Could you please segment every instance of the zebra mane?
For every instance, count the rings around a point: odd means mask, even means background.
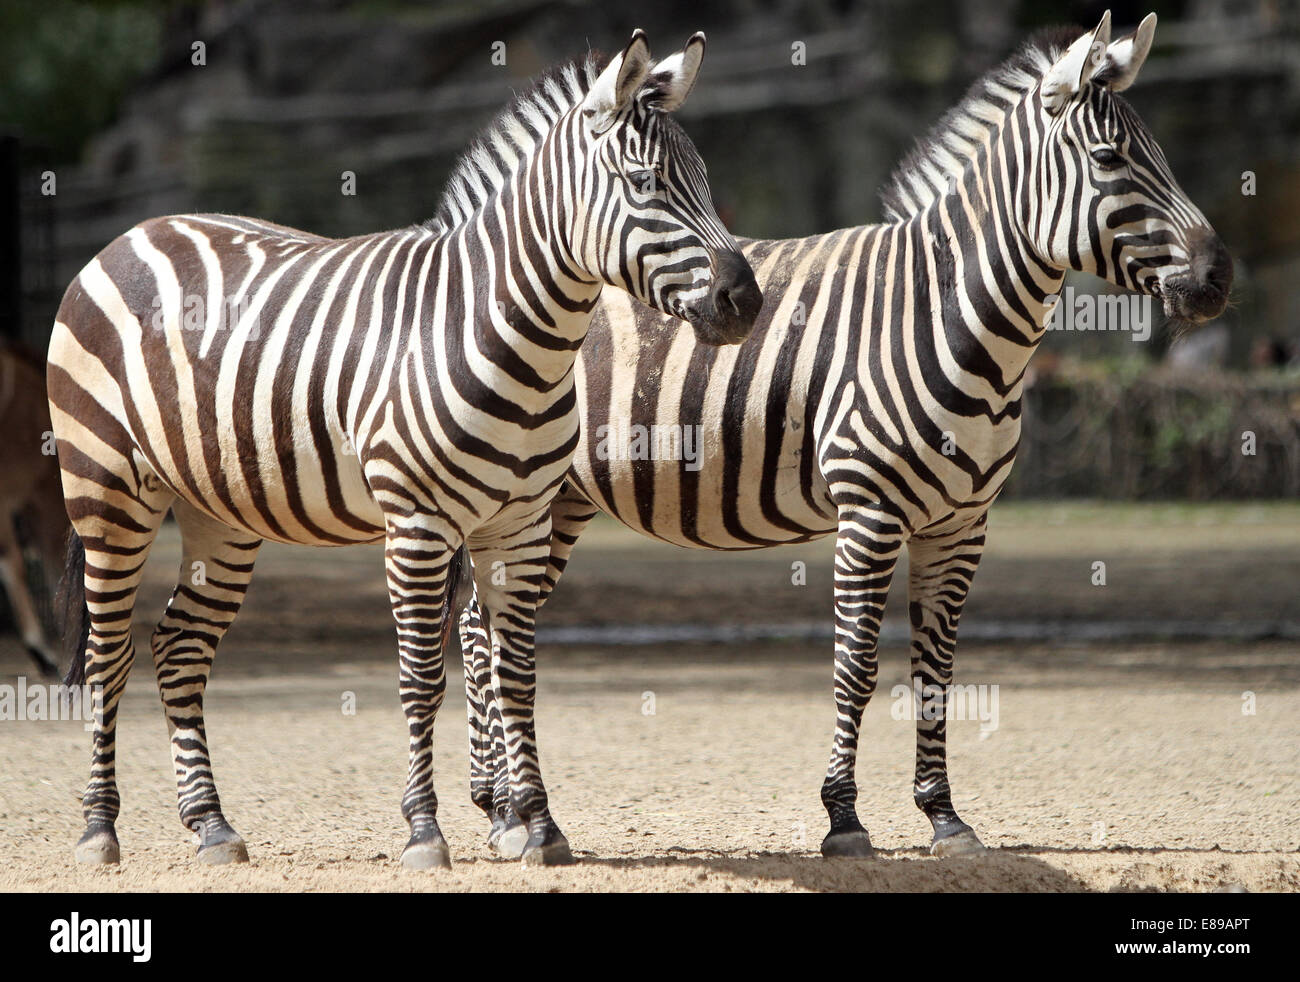
[[[987,134],[1001,123],[1008,111],[1038,84],[1046,72],[1085,30],[1077,27],[1062,26],[1040,29],[1024,42],[1017,51],[972,84],[960,102],[946,112],[895,168],[881,193],[886,219],[891,222],[900,221],[918,212],[947,192],[950,179],[964,173]]]
[[[584,96],[599,75],[601,66],[607,59],[593,51],[584,58],[550,68],[534,80],[528,88],[516,94],[509,104],[471,142],[454,167],[444,188],[435,216],[423,224],[434,231],[448,230],[463,223],[489,200],[508,180],[520,163],[528,159],[536,146],[557,120]]]

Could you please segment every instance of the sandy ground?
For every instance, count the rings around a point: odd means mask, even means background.
[[[582,861],[572,869],[530,870],[488,856],[485,821],[468,801],[463,705],[454,683],[437,730],[440,819],[454,855],[451,872],[408,874],[396,862],[406,836],[399,809],[407,753],[379,557],[373,550],[312,551],[266,547],[246,610],[219,656],[208,698],[208,730],[225,812],[249,843],[251,864],[212,870],[195,863],[190,835],[178,825],[166,732],[147,661],[137,663],[119,731],[122,866],[90,869],[73,863],[89,740],[79,721],[0,721],[0,891],[233,890],[1013,891],[1300,889],[1300,658],[1291,640],[962,645],[958,681],[999,686],[997,728],[984,734],[975,720],[950,723],[950,757],[956,804],[992,850],[980,858],[937,860],[927,856],[928,824],[910,801],[914,724],[892,718],[890,689],[907,678],[906,646],[884,647],[880,690],[868,711],[859,763],[860,812],[879,850],[876,859],[826,862],[816,853],[826,822],[817,796],[833,727],[829,644],[789,643],[542,649],[538,727],[552,808]],[[1004,509],[966,618],[1282,620],[1295,618],[1300,565],[1300,509],[1059,509],[1018,506]],[[825,616],[829,602],[829,543],[734,557],[691,555],[603,527],[594,529],[542,623],[764,621]],[[159,544],[142,608],[141,641],[168,591],[178,550],[169,529]],[[17,644],[0,640],[0,685],[29,672]],[[1094,559],[1108,562],[1107,587],[1089,582]],[[807,586],[789,583],[795,560],[808,562]]]

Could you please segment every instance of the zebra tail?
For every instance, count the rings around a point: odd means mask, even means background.
[[[79,686],[85,683],[86,655],[90,626],[89,610],[86,603],[84,575],[86,559],[84,545],[76,531],[70,529],[67,541],[64,574],[57,594],[56,605],[60,615],[65,648],[69,656],[69,664],[63,683],[68,686]]]
[[[442,652],[447,653],[452,633],[456,628],[458,608],[457,596],[465,568],[470,563],[467,547],[462,545],[453,555],[448,568],[444,599],[442,605]]]

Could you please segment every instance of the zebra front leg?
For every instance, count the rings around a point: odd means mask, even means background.
[[[835,558],[835,657],[834,690],[836,709],[836,727],[833,750],[821,794],[832,827],[820,846],[823,857],[868,857],[874,853],[871,841],[856,812],[857,787],[855,773],[862,716],[878,681],[877,639],[892,575],[901,550],[901,528],[890,520],[848,509],[841,509]]]
[[[973,829],[960,819],[953,805],[947,772],[946,730],[958,621],[983,550],[985,539],[985,520],[983,516],[972,527],[935,537],[914,536],[909,543],[909,613],[911,624],[911,658],[913,691],[922,694],[916,711],[917,739],[914,801],[933,825],[932,854],[940,857],[982,852],[984,848]],[[935,706],[938,711],[921,712],[925,705]]]
[[[182,556],[178,584],[153,635],[151,645],[158,685],[169,729],[178,791],[178,807],[181,824],[198,836],[197,858],[208,865],[249,861],[246,845],[224,817],[215,784],[204,725],[204,694],[216,648],[237,615],[247,592],[261,538],[222,525],[184,502],[177,502],[173,508],[182,534]]]
[[[491,683],[500,718],[500,738],[510,790],[509,805],[528,829],[528,838],[521,858],[526,865],[562,865],[575,862],[567,840],[550,815],[548,798],[541,776],[535,733],[534,712],[536,693],[534,639],[539,586],[546,570],[550,525],[548,513],[539,520],[487,547],[471,545],[474,555],[477,594],[481,599],[491,646]]]
[[[400,859],[407,869],[451,868],[448,846],[436,821],[437,800],[433,784],[433,727],[444,696],[446,679],[442,638],[443,606],[455,532],[431,515],[388,516],[385,559],[390,599],[397,629],[399,653],[399,691],[409,733],[409,777],[402,800],[402,812],[410,826],[411,834]]]

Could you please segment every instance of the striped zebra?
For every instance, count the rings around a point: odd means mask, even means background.
[[[855,764],[862,715],[877,683],[877,638],[887,591],[902,548],[908,546],[912,676],[926,694],[950,691],[958,619],[984,546],[987,510],[1007,480],[1019,440],[1024,368],[1043,335],[1067,270],[1082,270],[1161,300],[1170,318],[1193,323],[1217,316],[1225,306],[1232,273],[1230,258],[1200,211],[1177,186],[1158,144],[1119,92],[1131,85],[1151,46],[1156,16],[1148,16],[1133,34],[1111,42],[1108,13],[1094,31],[1043,31],[976,83],[896,171],[884,195],[889,222],[792,240],[740,241],[769,300],[748,342],[716,351],[662,331],[662,318],[615,295],[602,302],[577,368],[582,436],[567,482],[552,506],[553,535],[543,600],[561,576],[578,536],[600,510],[648,537],[692,548],[741,551],[835,535],[835,741],[821,793],[831,824],[820,850],[827,856],[869,856],[872,844],[856,813]],[[493,821],[489,844],[508,855],[523,845],[503,784],[500,715],[490,698],[481,617],[473,603],[460,618],[470,708],[473,800]],[[954,809],[946,767],[945,720],[918,713],[914,799],[933,827],[932,853],[942,855],[980,850],[980,840]],[[699,427],[698,459],[634,459],[617,435],[633,426]]]
[[[514,808],[531,829],[528,862],[562,862],[571,858],[565,838],[550,815],[532,738],[534,609],[547,558],[550,505],[578,440],[573,365],[604,283],[690,322],[702,344],[736,342],[748,333],[762,300],[750,268],[716,215],[698,152],[672,117],[694,85],[705,47],[701,34],[668,59],[652,63],[643,32],[604,67],[594,56],[546,74],[499,115],[454,169],[435,219],[422,225],[349,239],[328,239],[247,218],[186,214],[146,221],[112,242],[82,270],[62,300],[49,349],[48,388],[66,504],[84,572],[84,657],[73,660],[91,684],[104,686],[77,859],[98,864],[118,861],[115,740],[118,705],[133,658],[132,615],[145,556],[169,507],[183,535],[180,580],[150,642],[174,755],[181,823],[198,834],[200,861],[246,861],[247,848],[222,814],[205,737],[202,699],[216,647],[241,607],[261,541],[330,546],[382,541],[399,649],[401,701],[410,731],[409,772],[401,809],[412,831],[401,860],[409,868],[449,866],[432,779],[432,731],[445,688],[442,604],[449,560],[464,543],[485,575],[478,592],[497,627],[494,678],[508,731]]]

